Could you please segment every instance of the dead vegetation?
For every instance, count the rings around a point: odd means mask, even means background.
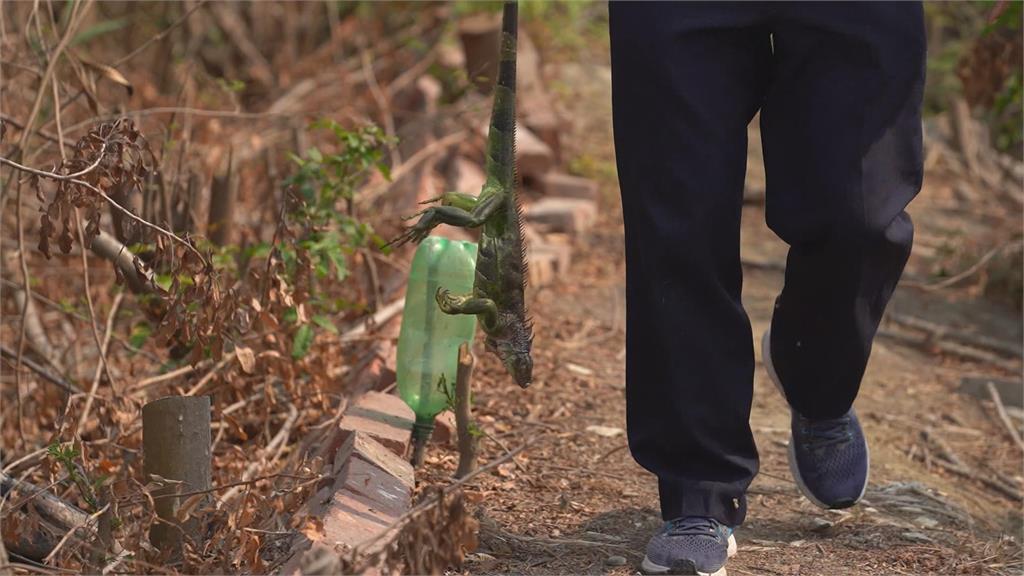
[[[280,568],[297,533],[316,540],[318,520],[301,512],[332,471],[330,448],[345,408],[363,392],[393,385],[393,344],[408,258],[378,249],[416,202],[450,188],[473,193],[488,101],[478,90],[468,42],[486,14],[458,28],[464,5],[171,2],[144,4],[83,1],[5,4],[0,19],[0,267],[3,271],[0,331],[2,539],[9,561],[0,571],[263,573]],[[566,280],[568,242],[557,233],[537,237],[559,278],[538,277],[539,332],[539,371],[546,379],[525,395],[496,388],[501,368],[483,355],[477,368],[481,466],[453,485],[454,451],[433,448],[420,482],[419,503],[378,542],[347,556],[330,553],[303,557],[307,573],[383,571],[438,573],[464,563],[469,572],[625,571],[652,526],[653,489],[638,479],[621,434],[622,293],[614,285],[621,274],[621,235],[613,202],[586,217],[585,251]],[[902,456],[869,498],[885,520],[864,516],[829,519],[834,544],[791,534],[763,517],[804,518],[794,490],[763,484],[746,546],[752,554],[738,573],[797,573],[810,548],[826,546],[841,559],[826,567],[875,566],[891,540],[905,544],[885,567],[912,572],[1011,570],[1020,566],[1019,545],[1003,539],[966,503],[899,476],[907,465],[928,481],[969,483],[968,497],[1018,506],[1022,481],[1012,470],[1020,415],[996,396],[980,409],[940,405],[951,416],[904,429],[888,422],[882,435]],[[922,298],[993,299],[1020,306],[1020,216],[1024,171],[1012,148],[996,153],[991,133],[968,107],[989,101],[1012,66],[988,72],[971,64],[978,92],[928,123],[929,211],[907,281]],[[524,120],[538,137],[522,156],[540,174],[558,161],[602,182],[602,199],[614,197],[603,66],[593,66],[595,44],[580,41],[602,22],[599,5],[537,6],[533,34],[543,52],[564,51],[544,62],[522,42]],[[174,482],[144,474],[141,412],[144,404],[167,395],[209,396],[212,407],[212,485],[183,495]],[[921,364],[935,360],[1008,376],[1019,374],[1019,343],[983,328],[972,332],[892,314],[885,330]],[[161,499],[171,494],[200,529],[186,536],[181,558],[164,556],[148,541]],[[774,253],[752,274],[755,293],[777,274],[781,261]],[[891,417],[880,400],[869,411],[876,427]],[[758,441],[775,448],[773,426],[761,421]],[[578,96],[593,113],[558,114]],[[777,454],[768,449],[765,473],[783,474]],[[942,521],[934,532],[914,523],[921,514]],[[997,434],[1000,444],[978,440],[981,430]],[[1000,49],[985,44],[972,53],[981,58]],[[951,372],[936,371],[935,380],[948,388]],[[929,382],[924,392],[939,396],[945,389]],[[563,104],[545,106],[548,93]]]

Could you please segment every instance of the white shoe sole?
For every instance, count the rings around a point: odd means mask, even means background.
[[[802,477],[797,464],[794,445],[791,436],[787,449],[788,463],[793,477],[802,495],[818,507],[826,510],[834,508],[822,502],[809,490]],[[761,344],[762,352],[762,360],[770,379],[785,401],[786,395],[772,363],[770,352],[770,327],[763,335]],[[865,448],[868,472],[861,490],[854,502],[854,505],[864,497],[868,483],[868,477],[870,473],[870,451],[865,441]]]
[[[673,569],[654,563],[646,555],[641,564],[641,569],[644,574],[651,575],[660,575],[670,573]],[[730,534],[728,541],[727,554],[727,558],[733,557],[737,552],[737,544],[734,535]],[[696,571],[696,576],[727,576],[725,565],[717,571],[710,573]]]

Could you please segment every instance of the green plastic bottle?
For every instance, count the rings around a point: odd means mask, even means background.
[[[440,286],[458,295],[471,292],[474,280],[477,246],[474,242],[452,240],[431,235],[421,242],[415,254],[410,271],[397,350],[397,384],[400,397],[411,407],[416,416],[412,437],[420,459],[423,449],[433,430],[435,417],[448,407],[446,392],[438,386],[442,377],[450,390],[454,391],[459,345],[464,342],[472,342],[476,326],[476,315],[448,315],[440,310],[434,297]]]

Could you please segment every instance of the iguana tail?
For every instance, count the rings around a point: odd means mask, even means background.
[[[488,152],[486,162],[486,175],[508,191],[515,187],[515,128],[516,124],[515,101],[516,79],[516,49],[518,10],[517,2],[512,1],[504,3],[499,66],[488,137]]]

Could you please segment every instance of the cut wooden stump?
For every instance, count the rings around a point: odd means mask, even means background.
[[[176,515],[183,502],[172,494],[208,490],[211,486],[211,456],[210,397],[177,396],[163,398],[146,404],[142,409],[144,470],[147,481],[163,479],[177,481],[153,491],[157,515],[162,521],[154,523],[150,531],[150,540],[155,547],[172,557],[180,557],[184,535],[201,546],[202,536],[196,519],[180,522]]]
[[[468,77],[476,86],[479,91],[488,94],[492,91],[497,75],[500,58],[501,22],[499,14],[481,12],[466,18],[459,23],[458,33],[463,49]]]

